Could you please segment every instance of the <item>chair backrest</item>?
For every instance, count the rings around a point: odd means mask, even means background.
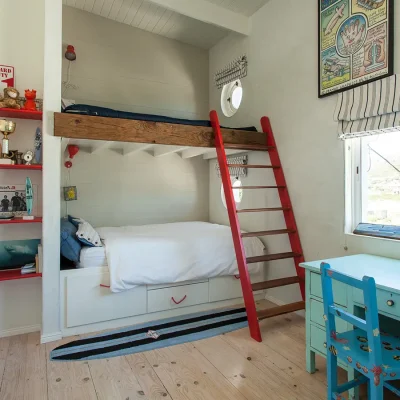
[[[330,265],[326,263],[321,263],[321,275],[325,318],[328,336],[333,339],[336,334],[336,328],[335,317],[341,318],[354,326],[366,331],[368,340],[368,346],[370,350],[369,357],[371,364],[377,366],[382,365],[382,356],[377,301],[375,280],[371,277],[364,276],[362,280],[354,278],[331,269]],[[338,307],[334,302],[332,280],[336,280],[354,288],[362,290],[364,295],[365,311],[366,320],[364,320],[345,310]],[[327,343],[330,342],[328,337]]]

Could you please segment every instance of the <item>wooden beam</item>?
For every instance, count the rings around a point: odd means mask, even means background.
[[[188,147],[176,146],[159,146],[159,145],[154,147],[154,151],[153,153],[154,157],[159,157],[175,153],[188,149]]]
[[[95,141],[97,142],[93,142],[93,144],[91,147],[91,154],[96,154],[101,151],[106,149],[110,148],[113,143],[113,141]]]
[[[55,113],[55,136],[78,139],[86,139],[141,143],[170,145],[186,147],[203,147],[214,148],[214,133],[211,127],[194,126],[156,122],[111,118],[81,115],[78,116],[66,113]],[[242,144],[265,145],[266,136],[265,133],[228,129],[221,129],[224,143],[241,145]]]
[[[206,154],[204,154],[203,159],[207,160],[216,158],[217,156],[216,151],[212,152],[210,152]],[[240,150],[225,150],[227,156],[230,156],[235,154],[246,153],[246,151]]]
[[[126,156],[130,156],[139,152],[149,150],[153,147],[155,146],[151,144],[143,144],[127,143],[123,148],[123,155]]]
[[[244,15],[237,13],[225,8],[204,0],[152,0],[153,3],[178,13],[200,21],[220,27],[238,33],[245,35],[249,35],[251,29],[250,18]]]
[[[182,157],[183,159],[187,159],[199,156],[207,153],[214,150],[212,150],[205,148],[189,148],[191,149],[187,149],[182,152]]]

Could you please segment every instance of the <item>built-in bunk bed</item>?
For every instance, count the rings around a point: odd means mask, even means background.
[[[242,296],[231,232],[229,227],[202,222],[187,222],[170,224],[121,227],[107,227],[96,229],[101,239],[102,247],[85,247],[82,251],[78,269],[61,271],[61,313],[63,334],[67,335],[99,330],[171,316],[206,310],[239,303]],[[214,148],[214,133],[209,121],[190,121],[150,115],[127,113],[93,106],[80,105],[67,108],[61,113],[55,113],[54,126],[55,136],[70,139],[113,141]],[[236,129],[224,128],[222,132],[226,149],[263,150],[265,146],[265,134],[257,132],[255,128]],[[243,240],[248,256],[261,256],[265,247],[257,237],[250,237]],[[263,263],[252,264],[253,282],[264,281]]]

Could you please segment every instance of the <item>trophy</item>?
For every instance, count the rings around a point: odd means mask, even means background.
[[[16,127],[16,123],[11,121],[4,120],[0,120],[0,132],[2,132],[4,136],[3,140],[2,141],[2,154],[1,158],[10,159],[9,152],[9,142],[8,135],[14,133]]]

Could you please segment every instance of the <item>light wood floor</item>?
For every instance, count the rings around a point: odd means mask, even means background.
[[[250,339],[247,329],[200,341],[134,355],[87,362],[49,362],[49,353],[53,348],[77,338],[73,337],[45,345],[39,345],[39,333],[29,334],[0,339],[0,400],[144,400],[258,400],[326,399],[325,361],[320,357],[317,362],[319,371],[312,376],[305,372],[305,338],[304,319],[293,314],[262,321],[263,343],[258,343]]]

